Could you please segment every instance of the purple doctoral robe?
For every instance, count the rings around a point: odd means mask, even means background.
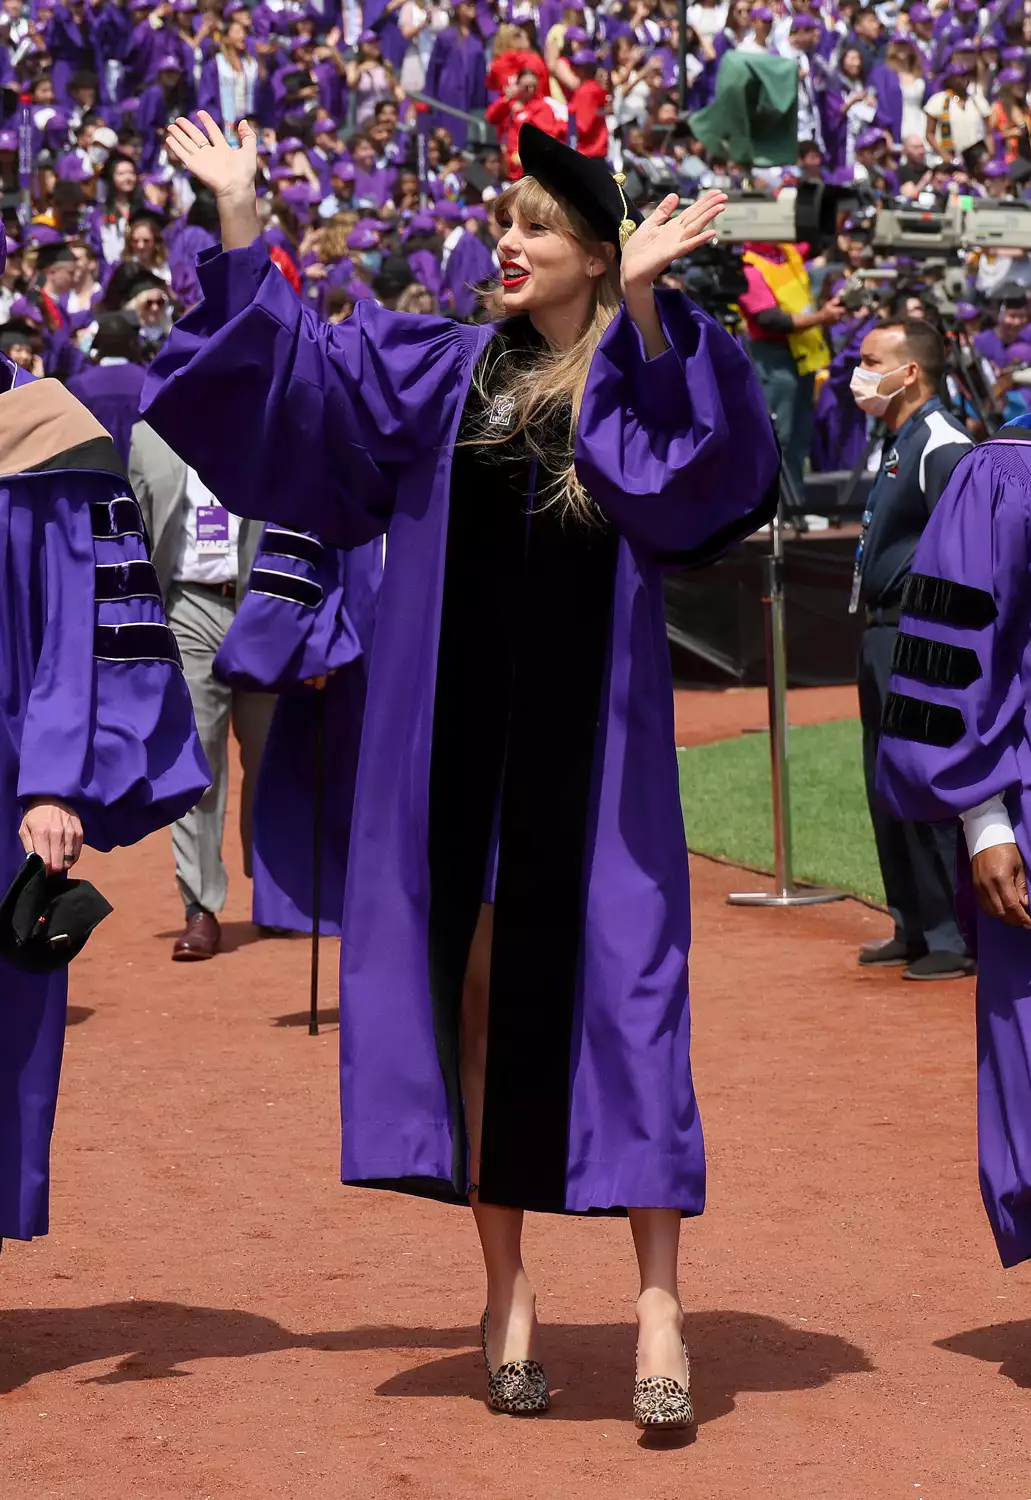
[[[903,615],[878,764],[878,792],[896,817],[924,821],[952,819],[998,794],[1004,798],[1024,866],[1031,869],[1031,725],[1027,685],[1031,677],[1031,634],[1028,629],[1031,565],[1031,428],[1009,426],[961,460],[920,541],[903,601]],[[1031,1258],[1031,936],[975,909],[965,844],[960,838],[956,912],[977,946],[978,1145],[981,1192],[1004,1266]]]
[[[426,70],[425,94],[464,111],[485,110],[487,105],[486,77],[487,65],[485,50],[480,36],[474,30],[465,36],[456,28],[450,27],[438,32]],[[428,117],[428,129],[447,128],[457,148],[463,146],[467,136],[467,126],[461,118],[433,110]]]
[[[319,716],[323,715],[323,781],[320,933],[339,938],[362,721],[376,604],[382,575],[383,545],[379,540],[348,552],[324,546],[313,536],[269,526],[263,534],[245,598],[214,660],[214,676],[236,687],[279,693],[260,768],[253,808],[253,920],[256,925],[311,932],[313,916],[314,804]],[[311,678],[329,676],[322,690],[306,685]]]
[[[139,407],[145,376],[144,367],[127,360],[118,364],[89,364],[67,383],[69,390],[109,433],[120,458],[124,464],[128,463],[131,429],[139,418]]]
[[[6,890],[25,856],[16,833],[25,801],[39,797],[63,799],[81,816],[86,843],[102,851],[134,842],[187,812],[207,786],[208,775],[175,642],[164,618],[139,511],[110,440],[92,417],[53,381],[36,382],[19,372],[18,387],[0,396],[7,440],[25,470],[0,478],[0,511],[2,704],[0,714],[0,891]],[[27,1239],[48,1232],[49,1150],[56,1108],[65,1029],[67,970],[35,976],[0,963],[0,1237]]]
[[[768,518],[776,502],[777,452],[758,382],[748,358],[718,324],[678,293],[657,294],[668,350],[651,361],[625,308],[613,320],[596,351],[582,401],[575,447],[576,470],[605,524],[576,526],[532,498],[547,483],[526,454],[517,461],[529,488],[492,469],[497,500],[468,452],[477,442],[455,446],[461,423],[478,409],[472,371],[491,340],[530,336],[526,319],[492,326],[390,312],[367,300],[340,326],[321,325],[272,269],[260,241],[200,266],[205,302],[178,325],[147,376],[144,415],[230,508],[353,546],[387,532],[387,557],[371,660],[341,932],[342,1179],[466,1203],[469,1187],[464,1116],[457,1070],[457,1015],[468,948],[492,856],[498,861],[480,1200],[553,1211],[616,1212],[638,1205],[702,1211],[705,1155],[690,1069],[687,958],[690,936],[688,865],[680,806],[662,586],[663,565],[713,557]],[[491,637],[477,611],[496,607],[489,589],[470,607],[484,570],[474,533],[509,527],[497,578],[516,600]],[[492,702],[490,781],[480,785],[484,696]],[[499,649],[514,658],[512,675],[490,670]],[[471,780],[478,780],[475,829],[466,818]],[[557,718],[570,756],[555,753]]]

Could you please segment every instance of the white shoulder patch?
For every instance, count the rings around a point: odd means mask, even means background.
[[[929,434],[920,458],[918,479],[921,492],[925,491],[926,477],[926,464],[928,456],[938,449],[952,445],[965,446],[972,446],[972,440],[969,435],[956,429],[941,411],[933,411],[924,420]]]

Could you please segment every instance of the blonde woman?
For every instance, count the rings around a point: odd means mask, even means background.
[[[148,389],[146,418],[231,508],[351,546],[390,531],[370,674],[345,904],[340,991],[344,1182],[472,1205],[486,1269],[487,1307],[481,1325],[491,1408],[516,1414],[548,1409],[533,1284],[521,1258],[524,1212],[629,1215],[640,1275],[635,1419],[644,1427],[683,1427],[693,1420],[677,1271],[681,1218],[703,1210],[704,1154],[689,1060],[687,857],[679,804],[661,566],[711,557],[767,519],[776,500],[777,452],[750,361],[717,324],[678,293],[652,289],[669,264],[709,239],[725,197],[712,193],[678,216],[670,196],[643,223],[607,169],[527,125],[518,144],[527,175],[497,199],[501,280],[490,302],[497,321],[477,326],[387,311],[366,299],[336,328],[318,323],[270,268],[254,210],[254,140],[232,152],[212,121],[177,121],[171,149],[219,198],[224,253],[199,268],[206,300],[179,325]]]
[[[411,282],[398,297],[395,310],[400,313],[417,314],[425,316],[438,315],[440,310],[437,298],[429,288],[418,282]]]

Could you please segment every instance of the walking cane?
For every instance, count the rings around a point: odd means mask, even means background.
[[[325,764],[324,746],[325,728],[325,684],[316,692],[314,791],[313,804],[313,862],[311,976],[309,1035],[319,1035],[318,1011],[322,854]]]

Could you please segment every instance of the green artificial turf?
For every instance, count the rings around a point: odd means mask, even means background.
[[[789,779],[794,873],[796,880],[838,888],[883,904],[884,896],[864,789],[859,722],[852,720],[789,729]],[[773,869],[769,739],[764,732],[679,751],[681,798],[690,849],[760,869]]]

